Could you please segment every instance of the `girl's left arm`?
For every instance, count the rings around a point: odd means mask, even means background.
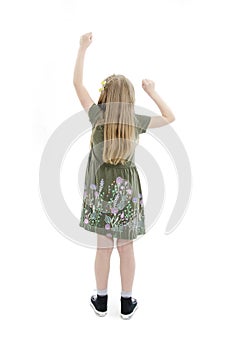
[[[83,70],[85,54],[88,47],[91,44],[92,40],[92,33],[89,33],[82,35],[80,39],[80,46],[78,52],[74,71],[73,82],[76,92],[81,104],[86,111],[88,111],[91,106],[94,102],[90,96],[87,90],[83,84]]]

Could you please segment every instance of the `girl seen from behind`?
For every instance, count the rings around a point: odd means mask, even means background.
[[[92,32],[81,35],[74,72],[73,81],[76,92],[81,104],[87,113],[92,126],[89,157],[85,177],[85,186],[81,211],[80,226],[96,235],[97,243],[95,262],[95,271],[97,294],[91,297],[90,304],[97,315],[103,316],[107,315],[108,295],[108,279],[110,267],[110,260],[115,242],[120,258],[121,292],[121,318],[126,319],[131,318],[138,306],[137,300],[131,296],[135,271],[135,260],[133,246],[133,241],[140,236],[146,234],[143,195],[139,176],[134,159],[136,146],[139,140],[139,134],[145,133],[148,128],[161,127],[175,121],[174,114],[157,92],[153,80],[143,79],[142,88],[159,108],[161,115],[157,116],[137,115],[134,110],[135,96],[134,88],[130,80],[123,75],[112,74],[102,81],[99,98],[97,104],[93,101],[83,83],[83,67],[86,50],[92,42]]]

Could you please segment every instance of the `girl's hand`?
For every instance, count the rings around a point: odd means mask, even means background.
[[[145,79],[143,80],[142,81],[142,87],[146,93],[150,94],[150,93],[154,92],[155,88],[155,84],[154,81],[146,79]]]
[[[86,49],[92,42],[92,32],[88,32],[90,33],[87,33],[81,36],[80,39],[80,47],[84,48]]]

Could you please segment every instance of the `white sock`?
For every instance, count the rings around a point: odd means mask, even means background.
[[[122,289],[121,294],[121,296],[125,298],[130,298],[132,295],[132,291],[123,291]]]
[[[107,289],[103,290],[98,290],[97,288],[97,293],[99,296],[103,296],[107,295]]]

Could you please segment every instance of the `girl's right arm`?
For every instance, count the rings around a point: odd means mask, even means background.
[[[159,95],[155,90],[155,85],[153,81],[152,80],[144,79],[142,82],[142,86],[145,91],[152,99],[157,105],[161,113],[161,116],[157,116],[151,117],[151,120],[148,126],[148,128],[154,128],[163,126],[174,121],[175,117],[173,113],[169,107]]]

